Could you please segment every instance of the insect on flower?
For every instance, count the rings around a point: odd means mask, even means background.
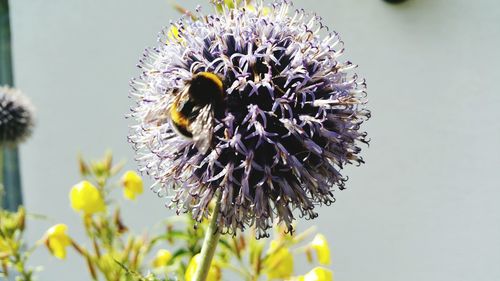
[[[223,86],[222,81],[217,75],[207,72],[201,72],[194,75],[187,85],[176,97],[170,109],[170,118],[172,126],[178,133],[188,138],[192,138],[198,150],[202,153],[207,152],[211,143],[214,126],[214,111],[220,112],[222,108],[223,96]]]

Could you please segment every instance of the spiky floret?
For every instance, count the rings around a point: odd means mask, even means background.
[[[360,125],[371,116],[366,107],[365,82],[352,73],[355,64],[338,60],[343,52],[343,44],[337,33],[329,31],[318,16],[309,14],[302,10],[292,10],[290,1],[276,1],[268,8],[260,4],[251,8],[225,9],[219,14],[206,16],[197,11],[197,20],[184,18],[174,23],[160,35],[158,47],[146,50],[139,66],[144,72],[131,82],[131,94],[137,102],[130,115],[138,121],[131,128],[129,139],[136,149],[141,171],[156,179],[153,189],[161,196],[170,195],[169,207],[177,207],[178,212],[192,212],[193,218],[199,221],[208,214],[208,206],[216,191],[222,192],[221,213],[218,224],[222,232],[233,233],[253,224],[256,228],[258,237],[266,236],[275,218],[292,232],[293,211],[298,210],[300,216],[311,219],[316,217],[315,206],[334,202],[333,190],[344,189],[346,178],[340,172],[345,164],[363,163],[358,143],[367,142],[366,133],[360,130]],[[204,154],[197,151],[192,141],[177,135],[166,118],[159,118],[168,112],[176,95],[193,75],[203,71],[223,76],[225,88],[225,113],[216,117],[212,148]]]
[[[30,101],[18,90],[4,86],[0,88],[0,144],[15,145],[23,141],[30,136],[34,125],[34,110]]]

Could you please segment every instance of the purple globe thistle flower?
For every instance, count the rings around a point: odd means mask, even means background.
[[[131,82],[132,88],[131,94],[138,101],[131,114],[139,123],[132,126],[129,139],[137,151],[141,171],[153,177],[156,181],[152,188],[161,196],[170,195],[170,207],[176,207],[178,212],[192,212],[193,218],[198,221],[208,214],[208,205],[218,190],[222,193],[218,225],[221,232],[232,233],[254,224],[258,237],[268,236],[268,230],[276,219],[291,231],[296,209],[302,217],[310,219],[317,217],[315,206],[335,202],[333,190],[344,189],[346,179],[340,172],[346,164],[362,164],[359,142],[367,143],[367,134],[360,130],[360,125],[371,116],[366,107],[365,82],[351,72],[356,65],[338,60],[343,52],[343,44],[337,33],[329,31],[318,16],[291,9],[292,5],[290,1],[276,1],[268,8],[261,4],[250,8],[225,9],[219,14],[206,16],[197,11],[196,20],[186,17],[174,23],[160,35],[158,47],[146,50],[139,66],[143,70],[142,74]],[[169,115],[178,95],[183,91],[195,74],[207,72],[221,76],[224,91],[223,112],[215,116],[209,150],[199,149],[193,139],[182,137],[173,127]]]
[[[31,135],[34,124],[34,109],[28,98],[26,97],[18,90],[4,86],[0,88],[0,144],[15,145],[25,140]]]

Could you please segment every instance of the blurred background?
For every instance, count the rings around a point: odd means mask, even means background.
[[[348,168],[345,172],[350,178],[346,190],[336,194],[337,202],[330,207],[321,207],[319,218],[311,222],[299,221],[299,229],[315,224],[331,243],[336,281],[415,281],[470,280],[483,281],[500,280],[500,183],[499,179],[500,155],[500,96],[496,87],[500,74],[500,2],[492,0],[410,0],[395,6],[379,0],[294,0],[296,7],[316,11],[330,27],[340,33],[346,47],[345,58],[359,65],[359,75],[367,78],[372,118],[365,126],[373,141],[363,154],[367,164],[357,168]],[[24,201],[29,212],[48,215],[49,220],[33,220],[28,227],[28,241],[37,241],[51,224],[62,222],[69,224],[69,234],[81,241],[84,237],[79,215],[71,210],[68,199],[69,188],[80,180],[77,166],[77,153],[96,159],[107,149],[113,150],[116,160],[127,159],[127,168],[134,169],[133,152],[126,140],[130,120],[124,118],[132,102],[127,98],[129,79],[140,73],[136,66],[144,48],[156,45],[156,34],[179,15],[166,0],[143,1],[133,0],[10,0],[15,84],[29,96],[37,108],[37,126],[33,137],[20,148],[20,154]],[[89,280],[84,261],[70,250],[67,261],[56,260],[44,249],[39,249],[31,260],[32,265],[44,265],[39,280]],[[125,221],[132,229],[143,230],[172,214],[152,192],[147,192],[135,202],[124,202],[123,215]],[[189,1],[180,3],[191,10],[199,3],[209,12],[207,1]],[[299,265],[296,274],[303,274],[306,269]]]

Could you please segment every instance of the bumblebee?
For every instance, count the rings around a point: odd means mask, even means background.
[[[222,79],[215,74],[208,72],[201,72],[196,74],[187,82],[185,87],[175,98],[169,110],[171,125],[178,134],[193,140],[196,147],[201,153],[205,153],[210,148],[214,129],[214,115],[221,110],[224,98],[223,83]]]

